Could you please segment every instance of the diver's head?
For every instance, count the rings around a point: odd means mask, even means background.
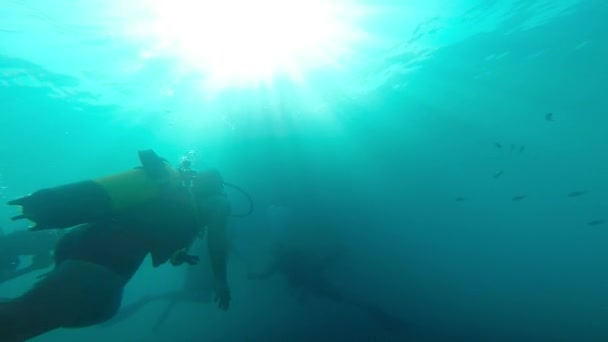
[[[220,194],[223,192],[224,188],[223,183],[223,179],[220,174],[217,170],[212,169],[199,172],[193,177],[192,184],[192,188],[195,194],[201,196],[208,196]]]
[[[192,164],[190,160],[186,159],[183,159],[180,165],[181,170],[182,169],[190,169]]]

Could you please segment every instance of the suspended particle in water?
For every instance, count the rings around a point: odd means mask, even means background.
[[[569,197],[580,197],[586,194],[586,192],[584,191],[573,191],[569,193],[566,195]]]

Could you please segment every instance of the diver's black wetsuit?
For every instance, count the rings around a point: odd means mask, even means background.
[[[196,235],[199,229],[193,209],[187,194],[178,193],[167,199],[158,200],[139,207],[112,219],[76,227],[60,240],[56,247],[55,254],[56,263],[60,264],[65,260],[76,259],[101,265],[112,270],[127,280],[131,278],[147,254],[151,253],[154,267],[167,262],[174,252],[188,245]]]
[[[111,318],[119,308],[124,286],[135,273],[148,253],[152,255],[153,265],[157,266],[169,260],[175,251],[187,247],[208,218],[204,211],[197,217],[187,191],[183,191],[139,207],[109,219],[79,226],[66,233],[56,246],[55,255],[55,269],[25,294],[7,303],[0,304],[0,341],[7,342],[23,341],[60,327],[81,327],[99,323]]]

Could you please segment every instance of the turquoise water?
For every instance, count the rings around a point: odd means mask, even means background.
[[[325,49],[332,60],[322,64],[316,60],[300,67],[299,77],[282,69],[263,82],[210,82],[214,71],[197,63],[201,55],[188,56],[176,45],[163,46],[156,32],[146,31],[151,15],[145,1],[121,4],[117,1],[3,1],[0,6],[0,196],[5,201],[41,188],[113,173],[137,165],[137,150],[152,148],[176,165],[186,155],[198,167],[218,167],[227,179],[247,189],[255,199],[256,211],[251,218],[231,222],[233,307],[226,314],[210,304],[179,304],[160,329],[149,328],[166,304],[156,302],[118,325],[55,331],[34,340],[51,342],[81,338],[92,341],[211,341],[404,340],[401,332],[387,331],[356,309],[312,296],[303,301],[291,295],[280,277],[264,282],[248,282],[246,274],[266,262],[270,242],[285,229],[278,213],[285,209],[315,233],[314,243],[338,239],[345,252],[331,272],[331,280],[346,295],[371,301],[402,319],[420,340],[435,340],[441,336],[463,336],[470,341],[605,341],[608,337],[608,273],[606,269],[608,230],[608,103],[606,88],[608,77],[608,5],[602,1],[509,1],[472,0],[341,2],[356,14],[341,12],[356,33],[345,49]],[[124,303],[181,286],[185,269],[153,268],[147,261],[126,290]],[[0,285],[0,297],[16,296],[30,287],[36,273]],[[16,212],[7,206],[1,206],[0,225],[7,231],[24,229],[26,224],[8,221]],[[237,210],[246,205],[239,193],[229,193]],[[246,61],[254,53],[241,50],[231,57]]]

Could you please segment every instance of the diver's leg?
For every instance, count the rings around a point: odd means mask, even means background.
[[[0,304],[0,341],[21,341],[29,339],[60,327],[84,327],[102,322],[112,317],[119,307],[125,282],[123,278],[108,269],[98,265],[80,261],[66,260],[25,294],[7,303]]]

